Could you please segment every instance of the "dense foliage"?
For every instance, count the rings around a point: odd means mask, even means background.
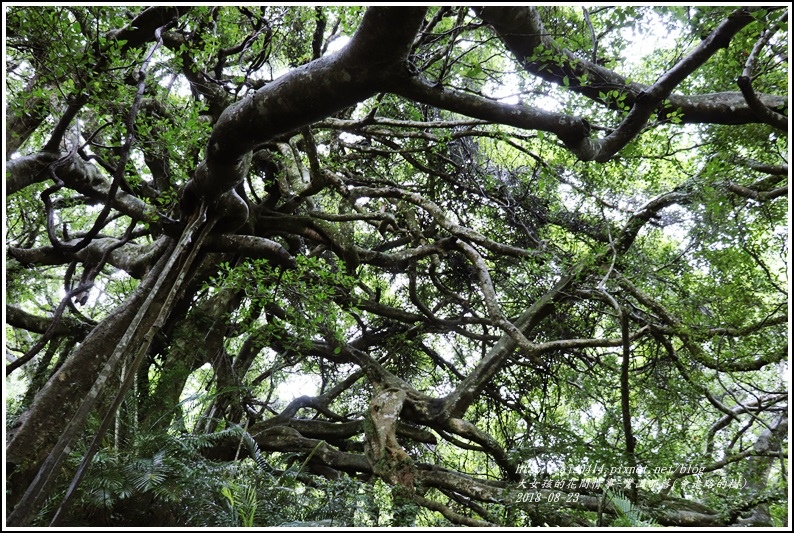
[[[6,291],[6,525],[141,526],[446,526],[787,525],[788,480],[788,7],[303,7],[255,6],[149,7],[16,5],[6,8]]]

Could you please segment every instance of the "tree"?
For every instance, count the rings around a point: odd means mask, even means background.
[[[788,8],[784,7],[233,7],[18,6],[6,8],[6,391],[7,429],[7,525],[301,525],[784,525],[787,521]]]

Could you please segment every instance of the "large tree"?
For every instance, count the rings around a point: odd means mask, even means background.
[[[6,8],[6,439],[7,525],[277,525],[287,523],[351,525],[782,525],[786,522],[788,403],[788,9],[783,7],[153,7],[18,7]]]

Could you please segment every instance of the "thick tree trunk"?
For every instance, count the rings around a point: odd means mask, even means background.
[[[119,343],[138,310],[157,280],[166,261],[167,256],[160,258],[157,264],[142,281],[133,294],[97,326],[92,331],[38,393],[29,409],[21,416],[16,425],[7,433],[6,466],[8,475],[7,502],[9,509],[14,506],[35,475],[40,465],[93,385],[100,370]],[[150,313],[141,325],[131,344],[140,343],[144,335],[154,321],[156,314]],[[162,302],[153,302],[154,306],[159,307]]]

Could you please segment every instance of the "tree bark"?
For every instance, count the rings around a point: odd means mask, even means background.
[[[140,306],[154,286],[168,255],[162,257],[132,295],[102,322],[96,326],[36,396],[31,406],[7,433],[6,464],[8,484],[7,501],[9,509],[13,507],[33,478],[41,462],[47,455],[81,402],[93,385],[100,370],[119,343]],[[133,344],[141,342],[147,330],[154,323],[155,316],[151,313],[133,339]],[[163,302],[154,302],[156,307]]]

